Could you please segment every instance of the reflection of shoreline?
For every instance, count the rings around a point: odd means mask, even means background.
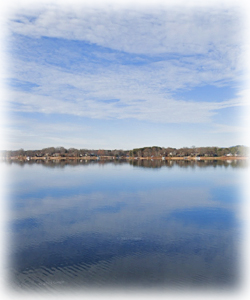
[[[75,167],[80,166],[85,167],[83,166],[94,165],[99,166],[112,165],[116,166],[125,164],[130,165],[134,167],[145,168],[155,168],[155,169],[163,167],[172,168],[176,166],[184,168],[192,168],[196,167],[200,168],[209,167],[220,167],[220,166],[236,168],[246,168],[249,164],[249,160],[244,158],[232,159],[213,159],[215,158],[197,160],[195,159],[168,159],[164,160],[160,159],[125,159],[103,160],[101,159],[97,160],[92,158],[90,159],[60,159],[55,159],[47,160],[41,159],[19,160],[2,160],[2,163],[17,165],[21,166],[28,165],[40,165],[45,167],[54,168],[63,168],[67,166]]]
[[[156,157],[152,158],[147,157],[129,158],[131,160],[137,159],[142,160],[178,160],[214,160],[241,160],[248,159],[248,157],[230,156],[222,156],[220,157],[164,157],[164,159],[161,157]]]
[[[225,160],[223,161],[230,160],[244,160],[249,159],[249,157],[237,156],[222,156],[216,157],[201,156],[197,157],[193,156],[179,157],[128,157],[117,157],[119,158],[112,156],[96,156],[74,157],[63,157],[59,156],[53,157],[55,156],[34,157],[20,156],[18,157],[14,157],[2,158],[2,160],[7,161],[18,161],[22,162],[27,161],[62,161],[91,161],[117,161],[124,160],[128,161],[145,160],[151,160],[149,161],[155,160],[168,161],[175,160],[173,161],[182,160],[196,161],[203,160]]]

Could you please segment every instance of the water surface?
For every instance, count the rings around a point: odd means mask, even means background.
[[[60,163],[8,163],[10,177],[9,190],[10,197],[9,202],[10,220],[8,228],[8,234],[10,238],[9,255],[9,280],[12,287],[17,290],[51,290],[120,287],[180,289],[201,287],[221,289],[228,289],[238,285],[241,226],[239,211],[241,203],[241,177],[245,170],[245,162],[224,162],[220,161],[194,162],[183,161],[177,162],[145,161],[107,163],[80,161],[82,162]]]

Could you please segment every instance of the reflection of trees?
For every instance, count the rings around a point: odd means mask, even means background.
[[[244,160],[233,160],[229,161],[219,160],[202,160],[198,161],[192,160],[168,160],[164,161],[158,160],[133,160],[128,162],[133,166],[136,167],[153,168],[157,168],[166,167],[171,168],[175,166],[178,166],[182,168],[194,168],[198,167],[201,168],[214,167],[212,168],[219,167],[224,167],[229,168],[227,167],[238,168],[247,168],[248,166],[248,161]]]
[[[7,161],[1,162],[7,164],[5,165],[10,165],[15,164],[20,166],[29,165],[41,165],[45,167],[54,168],[63,168],[66,166],[71,166],[73,166],[71,167],[83,165],[81,166],[94,165],[106,165],[110,164],[117,165],[127,164],[127,160],[104,161],[90,160],[83,160],[85,159],[78,160],[74,159],[70,160],[45,160],[37,159],[39,160],[22,161],[16,160],[11,161]]]
[[[37,160],[23,161],[8,161],[2,162],[8,165],[15,164],[20,166],[29,165],[41,165],[45,167],[54,168],[63,168],[66,166],[72,166],[72,167],[81,165],[84,166],[91,165],[89,164],[102,166],[107,165],[119,165],[128,164],[134,167],[145,168],[155,168],[155,169],[163,167],[172,168],[176,166],[183,168],[208,168],[206,167],[215,168],[223,167],[228,168],[248,168],[249,164],[248,160],[232,160],[228,161],[220,160],[202,160],[198,161],[192,160],[164,160],[166,161],[158,160],[139,160],[141,159],[128,161],[123,159],[110,161],[102,160],[97,161],[95,160],[83,160],[85,159],[77,160],[41,160]]]
[[[247,168],[249,164],[250,163],[246,160],[231,160],[227,161],[221,160],[205,160],[203,161],[198,161],[196,162],[199,167],[222,167],[243,168]]]
[[[137,159],[139,160],[131,160],[130,159],[129,164],[135,167],[139,167],[152,168],[161,168],[163,166],[163,162],[160,160],[141,160]]]

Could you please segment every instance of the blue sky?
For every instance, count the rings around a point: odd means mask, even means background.
[[[241,10],[231,6],[174,6],[160,4],[150,5],[89,5],[77,2],[49,3],[41,1],[40,4],[23,4],[10,9],[6,22],[7,33],[6,40],[7,72],[4,81],[7,98],[4,110],[7,120],[4,126],[6,139],[5,148],[12,149],[38,149],[51,146],[58,146],[95,149],[126,149],[155,145],[164,147],[219,146],[224,147],[248,143],[245,139],[247,117],[244,113],[248,106],[244,58],[244,20]]]

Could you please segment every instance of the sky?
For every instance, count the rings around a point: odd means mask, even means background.
[[[178,0],[174,6],[171,2],[140,3],[111,1],[102,3],[93,1],[90,5],[83,1],[37,1],[11,1],[4,19],[4,46],[1,54],[4,61],[4,71],[2,75],[2,92],[4,96],[1,104],[2,116],[2,130],[4,138],[1,149],[41,149],[47,147],[59,147],[84,149],[129,149],[148,146],[173,147],[212,146],[227,147],[237,145],[250,145],[246,139],[249,104],[248,72],[246,61],[246,16],[243,6],[238,5],[241,1],[216,2],[212,1],[203,5],[193,0],[193,5]]]

